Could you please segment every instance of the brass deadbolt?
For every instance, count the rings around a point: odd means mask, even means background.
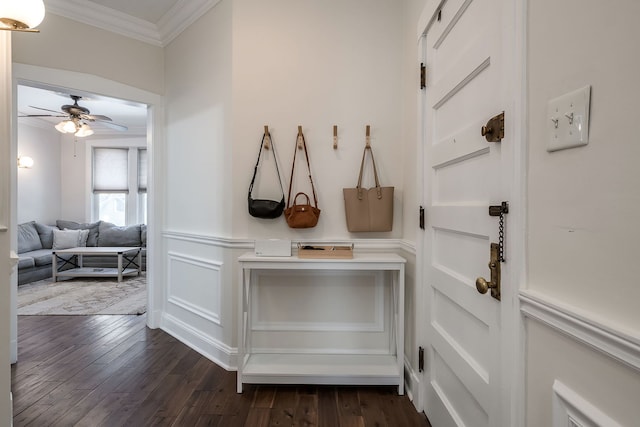
[[[481,135],[489,142],[500,142],[504,137],[504,112],[503,112],[491,118],[487,123],[487,124],[481,127]]]
[[[476,288],[479,293],[484,294],[491,290],[491,296],[500,301],[500,289],[501,275],[500,262],[498,257],[499,249],[499,245],[496,243],[491,243],[490,260],[488,264],[491,274],[491,278],[489,281],[480,276],[476,280]]]

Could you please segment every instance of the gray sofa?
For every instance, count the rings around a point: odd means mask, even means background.
[[[142,247],[142,269],[146,270],[146,253],[147,233],[146,224],[140,224],[120,227],[104,221],[99,221],[92,223],[80,223],[58,219],[55,226],[43,224],[33,221],[18,225],[18,285],[20,285],[47,278],[52,276],[52,252],[55,245],[54,230],[88,230],[86,246],[99,246],[106,247],[125,246]],[[88,267],[116,267],[114,257],[85,257],[83,264]],[[62,269],[71,268],[68,264]]]

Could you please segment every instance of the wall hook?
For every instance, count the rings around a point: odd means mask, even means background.
[[[338,142],[337,129],[337,125],[334,125],[333,128],[333,149],[337,149],[338,147]]]
[[[371,149],[370,138],[370,125],[366,125],[366,144],[365,148]]]
[[[297,145],[298,149],[301,150],[303,149],[303,139],[302,126],[300,125],[298,126]]]
[[[267,124],[264,127],[264,133],[265,135],[264,142],[263,146],[265,150],[269,150],[270,146],[271,139]]]

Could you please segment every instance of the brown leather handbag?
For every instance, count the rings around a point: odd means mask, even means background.
[[[296,148],[294,148],[294,154],[289,187],[287,205],[284,211],[284,215],[288,225],[291,228],[311,228],[316,226],[321,212],[318,206],[317,198],[311,174],[309,158],[304,137],[301,126],[299,126],[296,142]],[[298,145],[301,145],[304,151],[313,195],[314,205],[311,205],[310,199],[308,195],[302,192],[298,192],[292,200],[291,195],[295,166],[297,150]],[[298,196],[305,196],[305,203],[298,204]]]

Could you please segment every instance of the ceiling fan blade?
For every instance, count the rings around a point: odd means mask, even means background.
[[[42,115],[24,114],[26,115],[21,115],[17,117],[65,117],[65,118],[69,116],[63,115],[50,115],[52,114],[46,115]]]
[[[63,113],[62,112],[58,110],[52,110],[44,108],[34,106],[30,106],[28,107],[33,108],[35,109],[47,111],[59,114]]]
[[[103,115],[96,115],[82,114],[80,117],[85,120],[94,121],[96,120],[101,121],[107,121],[111,122],[112,120],[111,118]]]
[[[110,121],[108,121],[96,120],[96,123],[99,123],[107,127],[109,127],[116,130],[123,131],[127,131],[128,127],[123,125],[117,124]]]

